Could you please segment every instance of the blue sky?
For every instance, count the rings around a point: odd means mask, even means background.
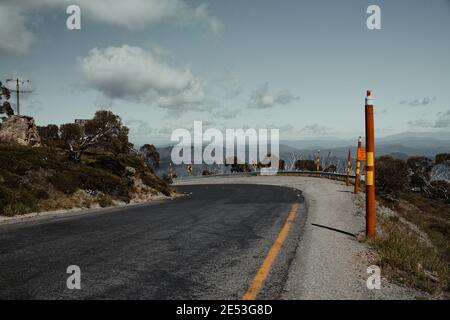
[[[281,139],[352,138],[362,134],[364,129],[364,97],[366,88],[372,89],[375,97],[377,136],[384,136],[406,131],[450,131],[450,0],[419,1],[415,0],[378,1],[352,0],[331,1],[263,0],[221,0],[201,1],[167,0],[131,0],[126,2],[113,0],[88,1],[44,0],[0,0],[0,79],[19,76],[31,80],[34,93],[25,95],[21,107],[22,112],[34,116],[38,124],[71,122],[75,118],[90,118],[98,108],[108,108],[120,115],[131,131],[132,140],[137,143],[163,143],[169,140],[173,128],[191,128],[194,120],[202,120],[206,126],[220,128],[280,128]],[[66,7],[74,2],[81,7],[82,30],[66,29]],[[367,7],[372,4],[381,6],[382,30],[367,30]]]

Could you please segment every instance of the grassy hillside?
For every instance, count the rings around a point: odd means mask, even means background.
[[[0,215],[9,216],[39,211],[45,211],[78,207],[109,206],[119,202],[128,203],[132,201],[143,200],[162,194],[170,196],[172,192],[167,182],[156,176],[137,154],[132,154],[115,155],[111,153],[90,150],[84,154],[80,161],[71,161],[64,150],[57,148],[36,148],[7,144],[0,144]]]

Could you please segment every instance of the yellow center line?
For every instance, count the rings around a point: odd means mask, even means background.
[[[242,298],[242,300],[255,300],[257,295],[262,287],[262,286],[268,275],[272,266],[281,247],[285,240],[290,228],[291,224],[296,216],[299,204],[295,202],[292,206],[289,214],[287,218],[285,223],[279,233],[275,241],[267,255],[263,263],[256,274],[250,286]]]

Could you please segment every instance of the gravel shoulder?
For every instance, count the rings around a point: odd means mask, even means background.
[[[365,243],[358,241],[357,235],[363,234],[365,227],[364,209],[359,205],[363,196],[352,194],[353,187],[348,187],[342,182],[325,179],[305,177],[264,176],[250,177],[234,177],[206,177],[185,179],[176,181],[174,185],[197,184],[262,184],[283,186],[295,188],[301,190],[305,198],[307,211],[306,223],[294,258],[291,264],[282,299],[415,299],[424,295],[415,290],[398,286],[385,280],[382,269],[381,290],[368,290],[366,283],[368,277],[367,268],[372,265],[376,255]]]

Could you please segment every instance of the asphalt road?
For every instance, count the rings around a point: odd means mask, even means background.
[[[178,191],[190,193],[174,200],[128,207],[115,208],[93,213],[42,219],[0,226],[0,299],[240,299],[248,288],[255,274],[262,264],[286,220],[293,203],[304,203],[299,190],[283,187],[259,185],[201,185],[195,186],[178,186]],[[276,299],[281,296],[306,216],[305,208],[301,204],[296,217],[258,298]],[[81,270],[81,290],[69,290],[66,285],[68,265],[78,265]]]

